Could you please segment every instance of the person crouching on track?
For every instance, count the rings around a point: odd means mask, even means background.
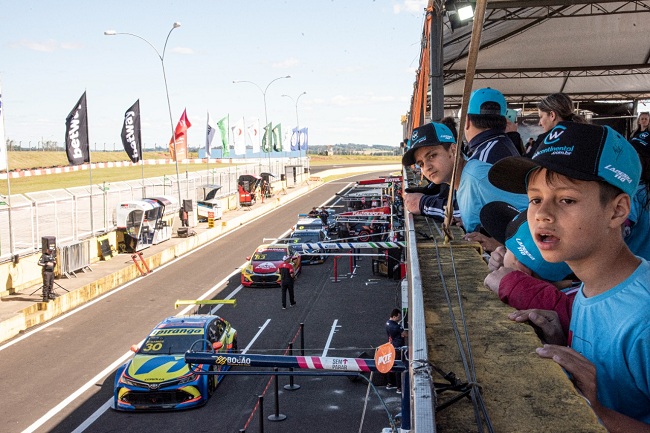
[[[286,296],[288,290],[289,296],[290,306],[292,307],[296,305],[294,294],[294,285],[295,275],[293,267],[290,263],[284,262],[279,266],[280,275],[281,279],[282,301],[282,309],[286,309]]]

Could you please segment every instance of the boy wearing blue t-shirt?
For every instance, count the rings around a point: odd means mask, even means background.
[[[501,188],[513,192],[527,192],[530,202],[527,217],[531,233],[544,259],[551,262],[565,261],[583,283],[575,298],[568,336],[558,329],[557,316],[541,310],[527,310],[510,314],[513,321],[527,321],[541,329],[547,343],[536,351],[540,356],[552,359],[565,369],[607,429],[612,432],[650,432],[650,307],[650,263],[632,254],[623,239],[622,227],[630,212],[631,200],[639,182],[641,167],[636,151],[623,137],[611,128],[571,122],[560,122],[546,137],[532,158],[508,158],[496,163],[489,173],[490,181]]]

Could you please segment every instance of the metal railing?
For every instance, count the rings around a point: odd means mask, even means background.
[[[292,158],[283,158],[269,161],[265,159],[256,160],[244,165],[233,165],[223,168],[208,168],[202,171],[183,173],[177,181],[176,176],[166,176],[42,191],[20,194],[12,194],[4,203],[0,203],[0,262],[10,261],[14,255],[23,256],[37,253],[41,248],[41,237],[46,236],[56,236],[57,244],[73,246],[81,243],[86,239],[112,231],[116,228],[116,208],[121,202],[164,195],[175,196],[180,195],[181,199],[196,201],[200,185],[217,184],[222,186],[217,199],[237,193],[238,177],[243,174],[251,174],[258,175],[264,172],[274,173],[278,181],[286,166],[307,165],[306,159]],[[78,270],[86,265],[85,260],[70,263],[66,272]],[[78,254],[71,251],[72,256]],[[11,205],[11,219],[9,214]]]

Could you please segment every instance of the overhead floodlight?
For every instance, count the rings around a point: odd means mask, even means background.
[[[473,16],[474,12],[471,4],[465,4],[467,5],[457,7],[458,16],[461,21],[462,22],[467,21],[473,18]]]
[[[445,9],[452,31],[466,25],[473,19],[474,9],[472,2],[465,0],[447,0],[445,3]]]

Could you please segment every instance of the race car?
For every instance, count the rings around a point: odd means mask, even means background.
[[[189,350],[225,353],[233,353],[237,351],[237,332],[227,320],[215,315],[192,315],[180,317],[168,317],[157,325],[145,340],[141,347],[133,346],[134,357],[117,369],[114,385],[113,409],[121,411],[170,410],[186,409],[204,405],[225,375],[207,374],[199,374],[191,370],[185,362],[184,353]],[[228,366],[215,366],[199,365],[194,367],[203,371],[226,371]]]
[[[287,242],[290,244],[316,243],[329,242],[329,237],[321,230],[295,230],[288,239]],[[321,248],[314,249],[296,249],[301,256],[302,260],[301,259],[302,264],[317,264],[324,263],[327,257],[328,250]]]
[[[242,270],[241,277],[241,284],[246,287],[259,286],[279,286],[281,282],[280,278],[279,267],[283,262],[292,264],[294,271],[294,275],[298,275],[301,271],[301,256],[290,245],[284,244],[265,244],[259,246],[255,251],[251,257],[247,257],[248,262]]]

